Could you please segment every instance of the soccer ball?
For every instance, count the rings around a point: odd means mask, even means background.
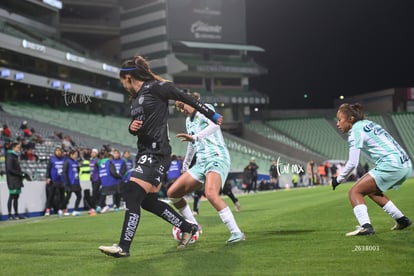
[[[182,236],[181,229],[175,226],[174,226],[172,230],[172,235],[175,241],[180,242]],[[199,231],[197,231],[192,237],[189,243],[189,244],[193,244],[194,243],[198,240],[199,236]]]

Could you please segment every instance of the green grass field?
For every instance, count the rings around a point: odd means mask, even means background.
[[[288,274],[301,275],[360,275],[383,274],[401,275],[412,274],[414,270],[414,226],[401,231],[391,231],[394,221],[380,208],[369,201],[368,208],[372,223],[376,231],[375,236],[345,237],[344,233],[355,229],[356,221],[346,195],[351,184],[343,184],[334,192],[327,186],[310,189],[306,188],[266,192],[239,196],[243,211],[234,214],[239,225],[246,234],[246,241],[230,245],[225,244],[229,234],[218,215],[207,201],[202,202],[198,221],[203,227],[203,233],[197,243],[183,250],[176,250],[176,244],[171,235],[172,226],[143,210],[141,222],[131,250],[131,257],[116,259],[104,255],[97,249],[99,245],[109,245],[118,241],[123,212],[105,214],[92,217],[87,216],[58,218],[54,216],[46,218],[32,218],[24,221],[0,222],[0,275],[284,275]],[[397,191],[391,191],[387,193],[398,207],[409,217],[414,218],[414,179],[410,179]],[[225,199],[233,209],[230,200]]]

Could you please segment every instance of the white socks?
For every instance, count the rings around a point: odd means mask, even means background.
[[[356,217],[360,226],[361,226],[367,223],[371,225],[367,210],[367,206],[364,204],[358,204],[360,205],[355,206],[353,210]]]
[[[242,232],[241,231],[238,226],[231,211],[229,207],[228,206],[218,212],[221,219],[231,233],[240,232]]]
[[[400,218],[404,216],[402,212],[395,206],[391,200],[390,200],[382,207],[385,212],[391,216],[395,220]]]
[[[179,211],[185,219],[190,221],[198,225],[198,223],[195,218],[188,204],[186,204],[185,207],[179,209]]]

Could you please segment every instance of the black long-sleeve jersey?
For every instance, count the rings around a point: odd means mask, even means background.
[[[139,120],[143,121],[142,127],[137,131],[132,131],[128,128],[130,133],[138,137],[137,146],[139,155],[150,154],[169,156],[171,155],[171,147],[169,143],[168,118],[168,100],[179,100],[193,107],[198,111],[214,121],[217,115],[216,113],[190,95],[188,95],[172,85],[171,83],[152,80],[144,83],[136,96],[131,99],[131,115],[132,119],[130,124],[135,120]]]

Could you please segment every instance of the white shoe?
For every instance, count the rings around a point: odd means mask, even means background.
[[[375,233],[374,229],[373,228],[370,224],[366,224],[363,226],[356,226],[356,230],[351,232],[346,233],[345,235],[348,236],[352,236],[369,235],[374,235]]]
[[[110,207],[109,209],[109,206],[106,206],[102,209],[101,213],[105,213],[105,212],[109,211]]]
[[[245,236],[244,233],[240,232],[233,232],[235,233],[231,233],[231,235],[229,239],[228,238],[227,243],[234,243],[245,240]]]
[[[80,216],[80,212],[78,211],[73,211],[72,214],[72,216]]]
[[[109,256],[116,257],[116,258],[123,257],[127,257],[130,255],[129,252],[124,252],[122,248],[119,245],[115,244],[111,246],[99,246],[99,250],[103,253]]]
[[[58,210],[58,217],[62,217],[63,215],[63,211],[62,210]]]

